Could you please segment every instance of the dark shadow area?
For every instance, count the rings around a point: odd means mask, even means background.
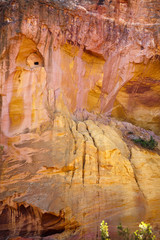
[[[62,228],[64,229],[56,230],[51,229],[42,231],[41,236],[41,237],[45,237],[59,233],[61,233],[66,229]]]
[[[25,204],[19,203],[15,203],[14,207],[7,204],[3,204],[3,202],[2,202],[0,210],[1,211],[0,218],[0,239],[7,239],[10,237],[15,237],[19,236],[24,237],[32,237],[36,236],[40,237],[44,237],[56,234],[65,231],[65,220],[61,215],[57,216],[52,213],[44,213],[38,208],[34,207],[30,205],[25,206]]]
[[[98,5],[103,5],[105,0],[99,0],[97,4]]]
[[[84,47],[84,51],[83,49],[84,53],[91,55],[89,56],[91,56],[95,57],[104,61],[105,61],[105,59],[103,55],[96,53],[92,51],[88,50]]]

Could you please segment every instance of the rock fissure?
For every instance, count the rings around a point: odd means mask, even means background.
[[[69,126],[70,131],[72,135],[74,142],[74,144],[73,155],[76,155],[77,149],[77,142],[76,138],[74,134],[71,126]]]
[[[140,191],[145,200],[146,200],[146,197],[143,191],[144,190],[142,190],[137,177],[135,172],[135,168],[133,164],[131,163],[132,168],[134,173],[134,178],[138,187],[138,188]]]
[[[71,189],[73,180],[75,173],[76,169],[75,166],[75,162],[73,166],[74,170],[72,172],[71,180],[70,187]]]
[[[133,168],[134,178],[135,180],[139,190],[141,193],[144,199],[146,200],[146,197],[141,187],[136,174],[135,167],[132,161],[132,150],[130,146],[129,149],[130,153],[129,160],[131,164],[132,170]]]
[[[100,178],[100,164],[99,153],[99,149],[97,145],[96,146],[96,142],[94,138],[89,130],[87,123],[85,123],[87,131],[88,131],[89,135],[91,138],[96,149],[97,149],[96,153],[97,165],[97,176],[96,183],[99,184]]]
[[[85,170],[86,156],[86,141],[84,136],[84,143],[83,156],[82,161],[83,159],[82,168],[82,176],[83,186],[85,183]]]
[[[84,122],[86,126],[86,131],[87,129],[88,133],[92,140],[95,147],[97,148],[96,143],[94,137],[92,137],[92,135],[90,131],[89,130],[87,123]]]
[[[100,178],[100,163],[99,154],[99,150],[97,148],[97,163],[98,175],[96,183],[99,184]]]

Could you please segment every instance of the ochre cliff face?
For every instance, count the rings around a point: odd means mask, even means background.
[[[117,239],[115,226],[121,222],[126,226],[135,229],[141,220],[151,222],[158,237],[160,225],[159,193],[160,179],[159,171],[160,155],[160,138],[153,133],[160,134],[160,37],[159,33],[160,23],[160,3],[156,1],[124,0],[87,1],[27,0],[5,0],[0,3],[0,111],[1,115],[0,136],[0,182],[0,235],[4,239],[8,238],[12,239],[19,236],[40,239],[100,239],[99,225],[104,218],[110,226],[112,239]],[[154,151],[146,150],[133,144],[130,138],[139,137],[150,139],[151,134],[159,144]],[[154,132],[135,127],[131,123]],[[109,117],[130,122],[119,122]]]
[[[151,135],[146,131],[136,127],[130,124],[117,122],[111,120],[108,124],[96,121],[89,120],[76,122],[65,116],[60,114],[55,114],[54,121],[43,124],[34,131],[20,134],[14,137],[8,139],[8,149],[6,154],[3,154],[0,164],[1,171],[0,206],[0,234],[5,240],[9,235],[12,239],[17,236],[28,237],[33,237],[33,239],[44,239],[48,236],[51,237],[46,239],[100,239],[100,233],[99,228],[100,224],[103,219],[108,222],[112,239],[117,239],[115,234],[117,225],[121,222],[123,225],[135,230],[140,221],[150,222],[158,237],[160,222],[159,216],[160,212],[159,206],[160,202],[159,194],[160,180],[159,168],[160,166],[160,158],[159,154],[160,138],[153,136],[158,142],[158,148],[154,151],[146,150],[133,144],[130,138],[130,131],[135,136],[140,136],[148,139]]]
[[[110,115],[130,121],[136,124],[153,130],[158,134],[160,128],[159,123],[160,113],[159,109],[160,97],[159,87],[160,79],[159,68],[160,64],[159,51],[159,26],[160,22],[159,13],[159,2],[149,1],[107,1],[97,4],[97,1],[51,1],[22,1],[1,2],[1,42],[0,46],[1,60],[1,70],[0,74],[1,84],[2,112],[1,116],[3,132],[8,135],[23,129],[36,126],[45,120],[54,111],[65,111],[77,118],[86,118],[89,113]],[[145,88],[150,89],[146,91],[140,90]]]

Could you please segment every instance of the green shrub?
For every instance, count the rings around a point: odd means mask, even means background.
[[[128,240],[133,239],[130,237],[132,237],[130,233],[128,228],[123,228],[121,224],[119,224],[117,228],[118,230],[118,235],[122,237],[123,240]]]
[[[0,152],[3,152],[4,146],[0,145]]]
[[[158,144],[153,138],[151,135],[150,140],[146,140],[139,137],[138,139],[132,139],[132,141],[133,141],[137,144],[139,144],[143,147],[148,149],[153,150]]]
[[[152,231],[152,228],[150,224],[147,224],[143,222],[142,221],[139,225],[139,229],[134,232],[135,233],[130,233],[129,229],[128,228],[124,228],[120,223],[117,228],[118,230],[118,235],[119,235],[121,240],[156,240],[156,238]],[[100,226],[101,236],[101,240],[108,240],[110,239],[108,229],[108,225],[103,220]]]

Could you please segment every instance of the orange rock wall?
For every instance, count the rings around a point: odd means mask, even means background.
[[[67,3],[55,1],[51,2],[39,1],[22,1],[1,2],[1,30],[0,43],[1,67],[0,73],[2,104],[2,129],[5,134],[12,134],[23,129],[36,126],[48,118],[52,116],[54,111],[62,111],[74,115],[78,118],[85,118],[89,113],[111,115],[120,118],[119,109],[125,112],[132,112],[128,117],[127,113],[123,118],[138,125],[142,125],[159,133],[159,107],[149,106],[146,102],[155,101],[159,103],[159,83],[160,79],[159,74],[159,26],[160,22],[158,12],[159,6],[159,2],[137,1],[104,1],[103,5],[98,5],[96,1],[68,1]],[[150,78],[150,92],[143,104],[143,111],[141,105],[138,101],[135,112],[130,109],[130,96],[126,95],[125,100],[117,94],[126,83],[134,80],[148,85],[147,78]],[[152,87],[152,83],[156,80],[156,87]],[[33,64],[38,61],[38,65]],[[150,69],[146,71],[149,65]],[[150,96],[156,95],[154,98]]]
[[[17,236],[28,237],[45,240],[45,236],[51,239],[75,239],[79,240],[90,239],[100,239],[100,224],[103,219],[108,222],[112,240],[118,239],[116,232],[116,227],[120,222],[125,226],[135,230],[140,222],[143,221],[151,223],[158,239],[160,226],[160,199],[159,195],[160,179],[159,169],[160,165],[160,138],[154,135],[153,136],[158,143],[157,148],[153,151],[148,150],[136,145],[132,142],[128,133],[132,131],[133,135],[138,137],[149,138],[151,134],[146,131],[127,123],[123,123],[113,120],[108,124],[97,121],[88,120],[84,121],[74,121],[69,118],[59,113],[55,115],[54,120],[44,124],[39,128],[34,131],[20,134],[8,139],[8,150],[1,156],[0,167],[0,177],[1,181],[0,194],[0,236],[13,238]]]
[[[121,0],[105,0],[100,4],[97,0],[93,1],[79,0],[75,1],[39,0],[34,1],[28,0],[5,0],[0,2],[0,110],[1,114],[0,137],[0,152],[0,223],[0,232],[4,238],[14,238],[20,236],[41,239],[100,239],[99,224],[104,219],[109,223],[112,239],[117,239],[116,226],[121,222],[126,226],[135,229],[140,221],[151,222],[158,237],[160,225],[159,194],[160,178],[159,174],[160,150],[160,138],[153,133],[136,127],[129,123],[112,120],[107,116],[112,116],[155,131],[155,133],[160,134],[160,53],[160,37],[159,33],[160,21],[159,11],[160,5],[159,1]],[[129,137],[129,132],[135,137],[142,137],[149,140],[152,135],[158,143],[154,151],[147,150],[134,144]]]

